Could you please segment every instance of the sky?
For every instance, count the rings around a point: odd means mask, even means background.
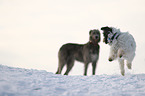
[[[57,69],[58,63],[58,51],[61,46],[66,43],[77,43],[84,44],[88,42],[89,38],[89,31],[92,29],[99,29],[102,34],[100,28],[106,26],[112,26],[118,28],[123,32],[128,32],[134,36],[137,45],[136,56],[133,62],[133,66],[132,71],[126,70],[127,73],[139,74],[137,73],[145,73],[145,37],[144,39],[145,34],[144,29],[145,21],[144,17],[145,17],[145,0],[0,0],[0,64],[16,67],[32,69],[44,70],[55,73]],[[120,74],[119,65],[117,61],[110,62],[108,61],[109,55],[109,45],[107,45],[102,42],[103,36],[101,33],[100,51],[100,55],[97,67],[96,73],[97,75],[104,74]],[[83,75],[84,66],[82,63],[76,62],[70,74],[71,75]],[[91,70],[91,63],[88,70],[88,74],[91,75]],[[65,71],[64,67],[63,74]]]

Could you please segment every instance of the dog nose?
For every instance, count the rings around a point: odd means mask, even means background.
[[[97,39],[98,39],[98,36],[94,37]]]

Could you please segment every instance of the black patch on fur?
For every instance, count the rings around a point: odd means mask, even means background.
[[[108,42],[107,37],[108,39],[108,35],[111,31],[112,34],[112,28],[111,28],[107,26],[106,27],[102,27],[101,29],[103,32],[104,37],[106,45]]]

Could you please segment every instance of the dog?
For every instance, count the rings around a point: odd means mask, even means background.
[[[127,32],[121,32],[120,29],[114,28],[115,27],[111,27],[105,26],[107,27],[102,27],[101,29],[103,32],[104,37],[103,42],[105,42],[105,43],[110,45],[111,47],[110,46],[110,51],[109,60],[110,62],[116,59],[118,59],[120,66],[121,73],[124,77],[125,73],[124,64],[124,60],[128,61],[127,62],[127,66],[129,70],[130,69],[132,68],[132,62],[135,56],[136,47],[136,43],[132,35]]]
[[[84,63],[84,75],[87,75],[87,71],[89,63],[92,63],[92,75],[95,75],[96,65],[99,58],[99,52],[100,48],[99,44],[100,40],[100,31],[95,29],[94,30],[90,30],[89,35],[90,35],[89,40],[89,42],[85,44],[68,43],[63,45],[60,49],[58,53],[58,61],[59,59],[58,69],[56,73],[57,74],[61,74],[62,70],[65,64],[67,67],[65,68],[67,68],[65,73],[64,74],[64,75],[68,75],[68,74],[74,65],[75,60],[80,62]]]

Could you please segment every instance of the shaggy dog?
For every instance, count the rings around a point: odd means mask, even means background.
[[[105,42],[105,43],[110,45],[111,46],[110,51],[109,60],[110,62],[116,59],[117,57],[120,65],[121,74],[124,76],[125,74],[124,64],[124,60],[128,61],[127,62],[127,65],[128,69],[131,69],[133,58],[134,60],[136,48],[136,44],[134,39],[132,35],[127,32],[121,32],[120,29],[117,29],[113,27],[103,27],[100,29],[104,31],[103,32],[104,37],[103,42]]]
[[[85,44],[80,44],[68,43],[63,45],[60,49],[58,53],[58,57],[59,61],[58,69],[56,73],[57,74],[61,74],[61,72],[65,64],[67,67],[67,69],[64,75],[68,75],[68,74],[72,68],[74,64],[75,60],[79,61],[84,63],[84,75],[87,75],[87,70],[89,62],[90,63],[92,63],[92,74],[95,75],[96,64],[98,60],[99,56],[99,51],[100,47],[98,43],[100,42],[100,31],[98,30],[90,30],[89,34],[90,36],[89,42]]]

